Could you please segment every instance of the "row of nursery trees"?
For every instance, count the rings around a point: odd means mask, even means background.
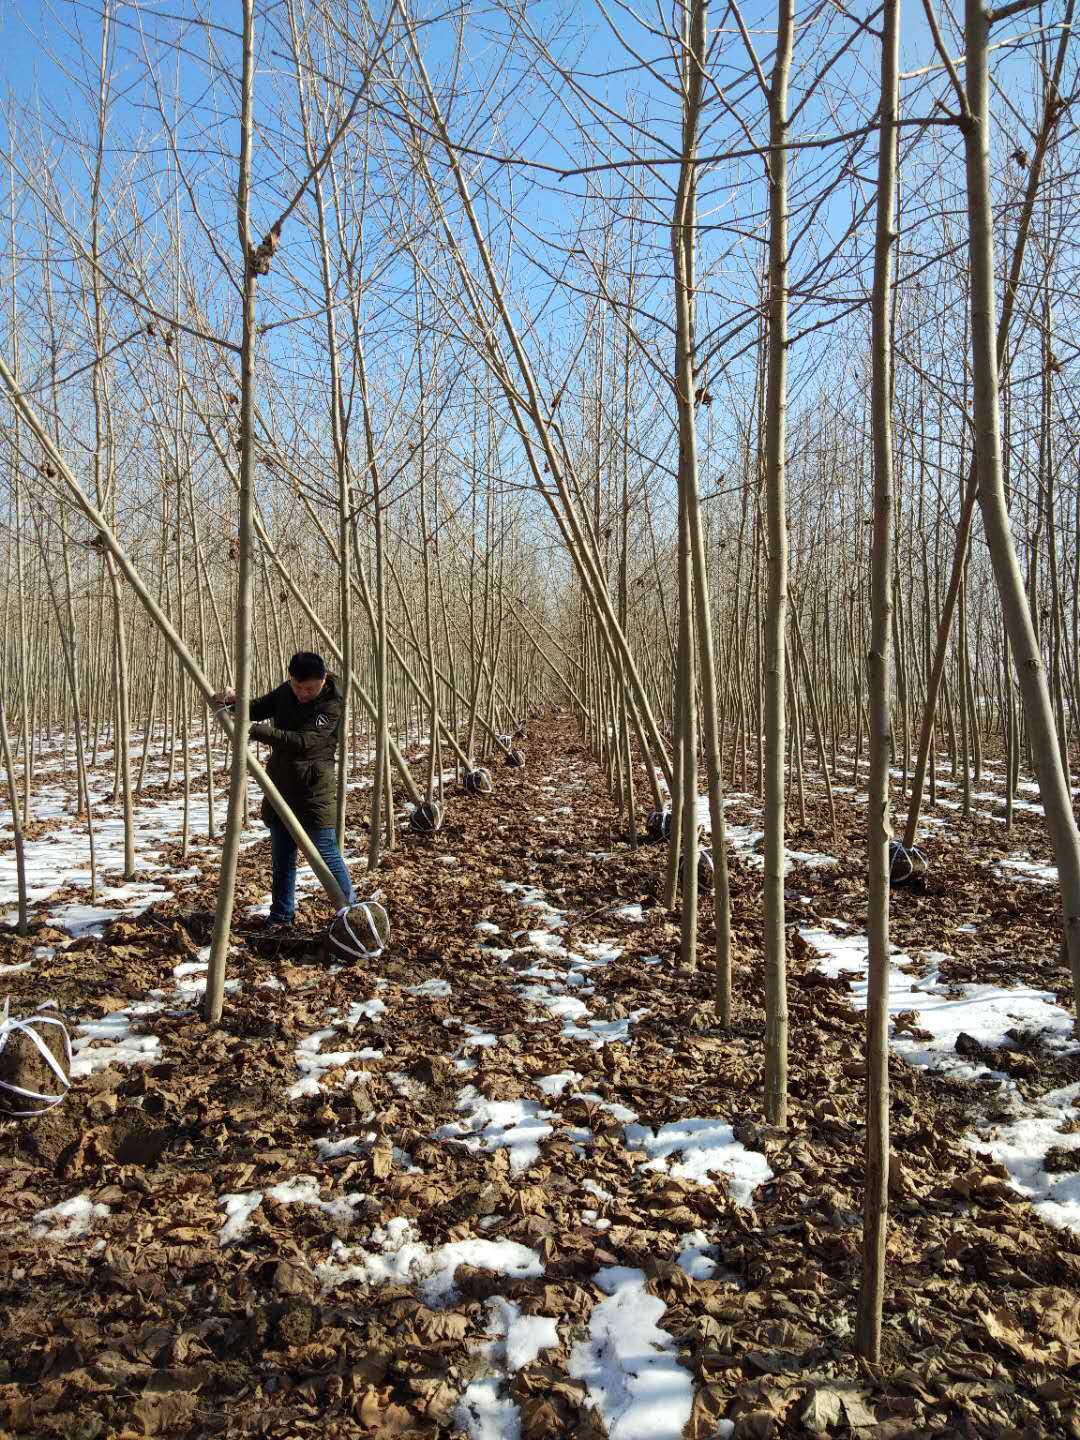
[[[245,737],[250,697],[277,682],[294,647],[324,651],[347,697],[340,784],[370,774],[370,864],[391,841],[395,798],[432,799],[444,773],[506,750],[524,718],[547,698],[573,708],[636,838],[645,809],[671,804],[667,900],[680,913],[683,962],[699,964],[697,793],[707,792],[717,870],[709,956],[720,1023],[731,1021],[732,987],[723,796],[729,786],[764,798],[765,1117],[787,1124],[784,842],[788,792],[866,774],[869,958],[866,1216],[859,1349],[879,1352],[886,1223],[888,844],[894,825],[913,843],[924,801],[946,771],[968,809],[988,751],[1005,765],[1009,803],[1021,773],[1036,774],[1060,875],[1064,950],[1080,987],[1080,849],[1069,793],[1069,742],[1080,720],[1080,487],[1077,464],[1073,1],[901,14],[900,0],[858,6],[682,0],[647,17],[620,3],[567,16],[511,0],[423,13],[407,0],[242,0],[234,20],[167,17],[108,0],[99,15],[61,10],[53,75],[6,115],[2,460],[3,748],[16,827],[31,816],[36,763],[58,738],[93,833],[91,769],[107,765],[127,822],[126,870],[136,868],[131,818],[153,754],[190,804],[212,803],[226,752],[232,766],[205,1014],[220,1017],[248,773],[274,793]],[[297,839],[335,903],[338,887],[298,826]],[[210,695],[230,682],[236,711],[211,713]]]

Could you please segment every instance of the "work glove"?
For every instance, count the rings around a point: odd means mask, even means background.
[[[249,739],[272,745],[278,733],[276,727],[270,723],[255,723],[249,726]]]

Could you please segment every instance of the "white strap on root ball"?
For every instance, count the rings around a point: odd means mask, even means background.
[[[378,901],[368,900],[343,908],[338,912],[327,933],[326,946],[328,954],[342,963],[352,963],[358,960],[369,960],[378,957],[388,945],[390,937],[390,925],[386,910]]]
[[[703,846],[698,848],[697,884],[699,892],[711,892],[715,884],[715,867],[711,849]],[[686,857],[684,853],[680,860],[680,885],[685,884],[685,875]]]
[[[525,756],[523,751],[517,748],[513,748],[508,750],[504,758],[505,765],[509,768],[525,768]]]
[[[441,829],[444,821],[444,808],[438,801],[428,800],[414,807],[410,816],[410,829],[416,834],[429,834],[434,833]]]
[[[10,997],[5,1000],[0,1017],[0,1114],[16,1118],[34,1118],[63,1101],[69,1089],[72,1054],[69,1034],[63,1021],[55,1010],[54,1002],[45,1003],[37,1013],[21,1019],[10,1015]]]
[[[893,839],[889,841],[889,884],[894,887],[905,885],[916,879],[921,879],[925,876],[928,866],[925,855],[916,847],[905,847],[900,841]]]
[[[487,769],[481,767],[465,773],[464,786],[466,791],[471,794],[491,794],[493,790],[493,784],[491,776]]]

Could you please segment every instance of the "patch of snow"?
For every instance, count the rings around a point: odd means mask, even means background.
[[[88,1233],[94,1222],[108,1217],[110,1210],[108,1205],[94,1202],[88,1194],[81,1194],[35,1213],[31,1238],[62,1242],[78,1238]]]
[[[523,907],[535,910],[549,930],[561,929],[567,924],[565,913],[549,903],[543,890],[535,886],[509,881],[498,881],[498,885],[505,893],[517,896],[517,903]]]
[[[1075,1124],[1077,1102],[1080,1097],[1080,1083],[1062,1089],[1046,1093],[1033,1103],[1031,1113],[976,1137],[967,1137],[965,1143],[980,1152],[987,1152],[1008,1170],[1014,1187],[1031,1201],[1035,1210],[1049,1225],[1080,1231],[1080,1133],[1062,1133],[1065,1123]],[[1050,1147],[1068,1152],[1075,1152],[1076,1169],[1048,1173],[1044,1161]]]
[[[729,822],[725,827],[725,833],[730,849],[738,855],[750,868],[763,869],[765,859],[757,847],[764,838],[764,831],[747,826]]]
[[[565,948],[553,934],[546,930],[533,930],[525,933],[524,938],[528,945],[550,956],[565,956],[567,952]]]
[[[608,1101],[595,1092],[577,1092],[571,1098],[582,1100],[595,1105],[609,1113],[619,1122],[625,1124],[630,1124],[638,1120],[638,1113],[618,1102]]]
[[[447,980],[440,978],[433,978],[414,986],[403,987],[403,993],[420,997],[437,998],[446,998],[452,994],[452,987]]]
[[[364,1143],[360,1136],[349,1136],[336,1141],[332,1141],[324,1137],[316,1138],[316,1148],[319,1160],[328,1161],[347,1154],[359,1154]]]
[[[892,1017],[902,1012],[917,1011],[916,1027],[929,1033],[929,1039],[900,1033],[892,1038],[892,1046],[912,1064],[971,1078],[989,1073],[986,1066],[956,1055],[956,1039],[963,1031],[985,1046],[1013,1046],[1006,1033],[1018,1026],[1029,1031],[1037,1031],[1045,1042],[1057,1050],[1072,1049],[1073,1018],[1057,1004],[1054,993],[1025,986],[1006,987],[984,984],[953,986],[940,978],[940,964],[948,958],[940,952],[930,952],[926,958],[929,970],[921,976],[912,972],[910,958],[897,950],[890,959],[889,1010]],[[853,1001],[860,1009],[867,1003],[868,942],[864,933],[838,936],[823,928],[800,928],[803,939],[821,953],[820,969],[828,975],[848,978]]]
[[[520,1440],[521,1420],[517,1405],[504,1393],[509,1375],[534,1362],[542,1349],[557,1348],[559,1343],[556,1321],[548,1317],[524,1316],[516,1305],[497,1297],[488,1302],[489,1319],[487,1334],[495,1338],[481,1348],[481,1353],[492,1368],[490,1373],[473,1378],[454,1411],[454,1423],[474,1440]]]
[[[218,1239],[219,1248],[238,1242],[249,1228],[252,1216],[266,1197],[286,1206],[298,1204],[317,1209],[337,1220],[351,1221],[355,1208],[365,1197],[357,1192],[351,1192],[343,1197],[324,1201],[319,1196],[319,1181],[313,1176],[301,1174],[275,1185],[264,1192],[256,1191],[221,1195],[219,1202],[226,1210],[226,1220],[219,1230]]]
[[[890,1012],[917,1010],[915,1026],[929,1033],[929,1039],[898,1033],[890,1040],[893,1047],[913,1064],[970,1078],[993,1073],[985,1065],[956,1056],[955,1041],[962,1031],[987,1047],[1013,1047],[1008,1032],[1017,1028],[1037,1032],[1045,1045],[1061,1054],[1076,1051],[1072,1016],[1056,1004],[1053,993],[1021,986],[1010,988],[987,985],[948,986],[940,980],[940,962],[948,957],[930,952],[928,973],[919,978],[902,968],[912,962],[896,951],[890,963]],[[1031,1102],[1024,1100],[1013,1081],[1006,1085],[1022,1113],[1015,1120],[963,1138],[966,1146],[989,1155],[1005,1167],[1014,1186],[1049,1224],[1080,1232],[1080,1137],[1062,1128],[1075,1122],[1080,1083],[1048,1093]],[[852,1000],[862,1008],[866,1003],[867,941],[865,935],[837,936],[827,929],[803,930],[801,934],[823,954],[822,970],[851,978]],[[1048,1172],[1044,1162],[1050,1147],[1077,1152],[1077,1171]]]
[[[499,1038],[496,1034],[484,1031],[465,1023],[466,1038],[461,1047],[463,1051],[473,1048],[491,1048],[497,1046]]]
[[[119,917],[123,913],[118,909],[72,902],[53,910],[47,917],[50,924],[63,928],[74,938],[81,938],[88,935],[99,936],[103,934],[106,925]]]
[[[174,967],[172,972],[175,977],[179,979],[207,970],[207,961],[198,961],[184,962]]]
[[[820,868],[834,866],[838,863],[835,857],[820,853],[799,851],[788,848],[785,852],[785,874],[787,874],[790,866],[796,863],[804,865],[810,868]]]
[[[578,1071],[568,1070],[537,1078],[534,1083],[546,1094],[555,1097],[560,1096],[568,1085],[580,1082],[582,1078]]]
[[[459,1264],[519,1278],[538,1278],[544,1274],[541,1258],[535,1251],[514,1241],[470,1238],[432,1248],[420,1239],[409,1220],[398,1217],[372,1232],[371,1249],[348,1247],[336,1240],[332,1245],[330,1258],[315,1268],[325,1289],[352,1283],[374,1285],[415,1283],[421,1300],[432,1309],[452,1304],[459,1298],[452,1281]]]
[[[535,1362],[541,1351],[560,1347],[557,1320],[551,1317],[523,1314],[518,1306],[502,1297],[494,1297],[487,1302],[489,1314],[488,1334],[494,1336],[500,1343],[494,1349],[493,1358],[497,1358],[511,1374]]]
[[[706,1280],[713,1277],[718,1267],[716,1260],[708,1254],[710,1248],[707,1236],[702,1230],[687,1232],[683,1237],[684,1246],[677,1259],[677,1263],[688,1277],[695,1280]]]
[[[490,1375],[474,1379],[463,1393],[452,1414],[454,1426],[469,1436],[469,1440],[521,1440],[521,1421],[518,1407],[512,1399],[501,1395],[502,1383],[500,1375]]]
[[[590,1020],[586,1029],[570,1025],[564,1026],[563,1034],[568,1037],[581,1040],[598,1049],[607,1044],[620,1043],[629,1043],[631,1026],[650,1013],[647,1007],[633,1011],[628,1017],[609,1020]]]
[[[719,1173],[726,1175],[730,1197],[742,1207],[751,1208],[754,1189],[772,1179],[773,1173],[764,1155],[747,1149],[734,1136],[732,1126],[707,1118],[692,1118],[664,1124],[656,1132],[639,1124],[629,1124],[623,1129],[628,1148],[643,1150],[651,1157],[644,1168],[669,1171],[675,1178],[689,1180],[701,1185],[709,1184],[713,1175]],[[680,1154],[683,1158],[669,1167],[668,1159]]]
[[[594,1307],[589,1321],[588,1338],[574,1346],[568,1367],[572,1377],[585,1381],[591,1402],[600,1410],[611,1440],[680,1440],[693,1408],[693,1386],[690,1373],[678,1362],[675,1341],[658,1326],[667,1307],[647,1290],[643,1271],[615,1266],[597,1273],[596,1284],[609,1296]]]
[[[73,1061],[70,1074],[73,1079],[82,1078],[112,1064],[127,1065],[154,1062],[160,1053],[160,1040],[154,1035],[133,1033],[133,1024],[145,1015],[156,1013],[162,1009],[161,1002],[145,1001],[121,1011],[111,1013],[98,1020],[84,1022],[76,1026],[76,1034],[72,1041]]]
[[[612,919],[620,919],[629,923],[644,923],[644,915],[642,905],[638,903],[629,903],[611,912]]]
[[[592,962],[593,967],[604,966],[620,958],[623,953],[623,947],[613,940],[602,940],[595,942],[586,942],[577,947],[585,957]]]
[[[1058,879],[1058,868],[1051,864],[1042,864],[1033,862],[1028,854],[1020,853],[1005,858],[993,865],[994,873],[1000,876],[1004,870],[1014,872],[1022,879],[1037,883],[1056,883]]]
[[[377,997],[352,1003],[344,1019],[341,1023],[344,1028],[352,1029],[363,1019],[374,1020],[386,1013],[386,1005],[384,1001]]]
[[[371,1048],[322,1051],[321,1046],[338,1034],[336,1027],[330,1026],[304,1037],[296,1047],[294,1059],[302,1078],[287,1090],[288,1099],[306,1098],[319,1093],[323,1085],[323,1076],[329,1070],[335,1068],[345,1069],[346,1083],[364,1073],[350,1068],[353,1061],[384,1059],[384,1052]]]
[[[529,1168],[539,1157],[539,1143],[552,1134],[552,1126],[546,1122],[552,1118],[552,1113],[527,1100],[498,1101],[486,1099],[469,1085],[460,1094],[456,1108],[467,1115],[467,1120],[441,1126],[434,1133],[435,1139],[460,1139],[470,1148],[480,1148],[490,1151],[503,1148],[508,1151],[512,1173],[519,1173]]]
[[[541,986],[534,985],[520,988],[519,992],[523,998],[539,1005],[548,1010],[555,1019],[576,1021],[590,1014],[589,1008],[583,1000],[574,996],[558,993],[552,994]]]
[[[221,1196],[219,1202],[226,1210],[226,1220],[219,1230],[218,1243],[221,1247],[237,1242],[247,1230],[252,1215],[262,1203],[262,1192],[256,1191],[243,1193],[228,1193]]]

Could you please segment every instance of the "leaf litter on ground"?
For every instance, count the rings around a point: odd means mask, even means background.
[[[1065,1117],[1080,1068],[1067,1043],[1040,1043],[1026,1031],[975,1034],[953,1072],[915,1069],[894,1056],[889,1277],[882,1365],[872,1371],[856,1362],[851,1338],[859,1263],[863,1081],[861,1025],[845,974],[827,975],[805,930],[858,934],[864,919],[858,799],[837,795],[839,829],[852,843],[835,865],[817,863],[831,844],[826,805],[813,787],[791,874],[792,1125],[782,1135],[761,1124],[760,873],[737,845],[732,867],[737,1023],[726,1035],[714,1023],[709,974],[679,967],[677,928],[661,906],[663,847],[628,848],[596,769],[566,722],[536,727],[509,805],[455,796],[438,837],[405,837],[380,876],[394,925],[393,945],[371,970],[327,968],[321,954],[322,902],[306,896],[297,934],[271,943],[238,934],[224,1026],[209,1033],[194,1014],[215,896],[211,852],[196,855],[200,879],[77,940],[46,919],[28,940],[4,939],[13,1007],[54,995],[95,1058],[63,1106],[31,1126],[3,1125],[0,1196],[7,1219],[0,1345],[0,1433],[43,1435],[152,1434],[599,1436],[867,1434],[1069,1435],[1077,1429],[1076,1324],[1080,1247],[1073,1227],[1047,1232],[1004,1162],[960,1143],[989,1124],[1007,1147],[1018,1104],[1057,1088]],[[895,898],[894,935],[934,1004],[975,985],[1006,988],[1024,954],[1024,981],[1041,1006],[1070,992],[1053,943],[1053,887],[994,874],[1017,847],[994,820],[949,818],[932,841],[948,883]],[[265,902],[266,843],[243,851],[238,910]],[[898,1013],[899,1038],[931,1051],[925,1015]],[[1021,816],[1019,844],[1040,856],[1038,817]],[[761,822],[746,796],[729,811],[751,837]],[[1073,1144],[1054,1130],[1063,1168]],[[552,846],[552,809],[567,810]],[[1054,1172],[1071,1197],[1075,1172]]]

